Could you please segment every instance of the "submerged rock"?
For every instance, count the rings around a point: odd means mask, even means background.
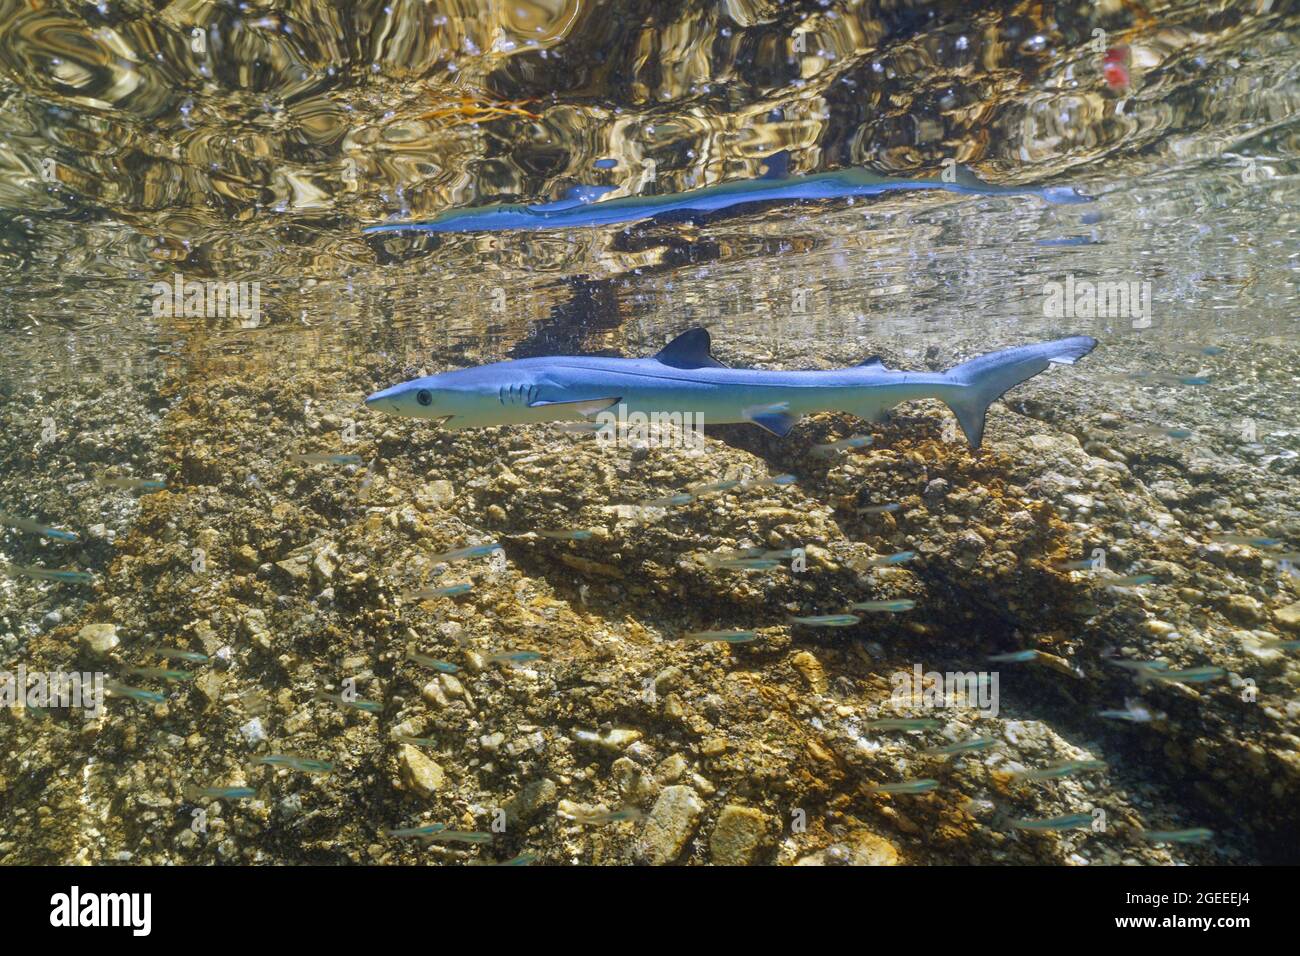
[[[892,866],[901,863],[897,848],[887,840],[876,834],[859,830],[851,839],[826,847],[798,859],[794,865],[801,866],[845,865],[856,866]]]
[[[434,761],[423,754],[415,747],[408,745],[402,745],[399,751],[398,760],[402,783],[419,797],[427,799],[432,797],[443,788],[446,778],[443,769]]]
[[[644,861],[653,865],[662,865],[673,862],[679,857],[698,826],[705,807],[695,790],[686,785],[672,785],[664,788],[645,822],[640,843],[640,851]]]
[[[730,866],[747,866],[754,862],[761,849],[767,830],[767,821],[765,815],[756,809],[728,804],[719,814],[710,838],[711,859],[714,864]]]
[[[117,647],[120,641],[117,635],[117,626],[110,623],[88,624],[77,633],[78,640],[90,650],[99,653],[106,653]]]

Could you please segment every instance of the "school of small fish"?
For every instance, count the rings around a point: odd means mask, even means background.
[[[706,497],[757,488],[785,488],[797,480],[793,474],[728,479],[693,484],[684,491],[636,503],[643,509],[677,509],[698,503]],[[841,612],[787,614],[784,624],[807,628],[848,628],[862,624],[862,614],[903,614],[918,607],[911,598],[874,598],[852,602]],[[704,554],[703,566],[718,571],[769,571],[794,566],[805,557],[803,548],[750,548]],[[1113,664],[1129,671],[1137,683],[1202,684],[1227,677],[1223,668],[1210,666],[1174,668],[1164,661],[1139,661],[1111,658]],[[1091,573],[1100,587],[1128,589],[1160,584],[1153,573],[1118,575],[1106,570],[1104,554],[1056,563],[1058,571]],[[426,843],[487,844],[492,833],[457,830],[438,822],[382,830],[392,840],[418,839]],[[1038,768],[1024,768],[1009,774],[1013,783],[1042,783],[1108,769],[1104,761],[1070,759]],[[999,812],[997,819],[1009,830],[1049,832],[1092,828],[1097,817],[1089,811],[1042,819],[1014,819]],[[265,789],[244,785],[199,784],[188,780],[182,790],[191,803],[263,799]],[[248,768],[266,767],[308,774],[331,774],[335,763],[303,755],[270,753],[250,758]],[[1275,552],[1284,542],[1264,535],[1224,532],[1207,535],[1210,544],[1264,550],[1286,564],[1300,554]],[[93,584],[91,572],[0,563],[0,572],[61,584]],[[678,638],[685,643],[743,645],[763,640],[764,628],[686,631]],[[941,743],[921,749],[920,756],[950,760],[998,747],[1000,738],[984,736]],[[925,795],[943,786],[935,777],[865,783],[863,790],[886,798]],[[75,544],[80,534],[33,519],[0,514],[0,526],[60,543]],[[579,825],[596,826],[638,821],[644,815],[633,806],[615,810],[578,808],[561,814]],[[878,718],[863,724],[866,731],[924,734],[938,730],[943,722],[932,718]],[[465,545],[428,557],[431,566],[444,566],[505,553],[498,542]],[[361,699],[347,689],[337,694],[318,689],[312,698],[321,703],[377,716],[384,710],[383,702]],[[1205,843],[1214,837],[1206,828],[1177,830],[1135,830],[1136,837],[1151,843]],[[473,583],[464,581],[413,588],[402,596],[407,601],[439,601],[472,593]],[[196,671],[142,664],[125,668],[121,676],[170,683],[194,680]],[[992,663],[1045,663],[1071,674],[1077,669],[1037,648],[986,655]],[[1140,724],[1164,718],[1137,699],[1128,699],[1123,708],[1097,711],[1100,718]],[[104,683],[109,695],[156,705],[167,700],[167,693],[110,679]],[[144,655],[198,665],[209,663],[208,654],[157,643],[139,648]],[[809,455],[823,459],[872,445],[871,436],[854,436],[810,447]],[[297,464],[355,466],[365,464],[359,455],[305,452],[289,458]],[[540,651],[506,648],[485,656],[488,663],[516,666],[546,659]],[[162,480],[104,476],[100,484],[122,490],[157,492],[169,487]],[[601,532],[586,528],[538,528],[535,536],[578,545]],[[461,666],[407,648],[405,661],[436,673],[454,676]],[[866,566],[888,569],[917,559],[913,550],[871,556]],[[1192,434],[1176,427],[1134,427],[1133,432],[1153,437],[1186,438]],[[895,513],[903,508],[897,501],[858,505],[857,514],[871,516]],[[433,739],[396,735],[397,742],[416,747],[436,747]],[[1284,652],[1298,649],[1300,641],[1282,640],[1267,645]],[[527,865],[537,858],[525,852],[500,865]],[[1174,377],[1179,384],[1201,384],[1200,377]],[[576,433],[584,422],[560,427]]]

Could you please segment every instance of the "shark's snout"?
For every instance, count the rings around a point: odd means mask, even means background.
[[[395,386],[375,392],[363,401],[367,407],[381,411],[394,412],[399,410],[398,398],[401,392],[401,386]]]

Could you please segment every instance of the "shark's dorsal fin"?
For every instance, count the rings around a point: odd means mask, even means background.
[[[569,188],[561,199],[547,203],[532,205],[527,208],[533,212],[554,212],[589,204],[595,202],[617,187],[611,186],[587,185],[579,185]]]
[[[877,355],[874,355],[857,364],[857,367],[875,367],[884,370],[888,370],[881,357]]]
[[[727,366],[713,358],[710,353],[711,340],[707,329],[697,327],[681,334],[670,341],[654,358],[662,364],[679,369],[716,368],[726,368]]]
[[[765,169],[761,178],[767,180],[779,180],[788,178],[790,174],[790,153],[786,150],[782,150],[768,157],[764,162]]]

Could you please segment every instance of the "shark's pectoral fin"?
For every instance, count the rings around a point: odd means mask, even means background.
[[[745,419],[780,437],[785,437],[797,422],[799,416],[791,414],[788,409],[788,403],[742,408],[742,414]]]
[[[861,362],[856,366],[860,368],[871,367],[877,368],[881,370],[888,370],[881,357],[877,355],[874,355]]]
[[[711,340],[708,331],[702,328],[694,328],[677,336],[668,343],[654,358],[662,364],[676,369],[727,368],[710,355]]]
[[[571,401],[535,401],[529,404],[529,408],[544,408],[557,411],[576,413],[584,417],[590,417],[616,405],[622,400],[618,397]]]

